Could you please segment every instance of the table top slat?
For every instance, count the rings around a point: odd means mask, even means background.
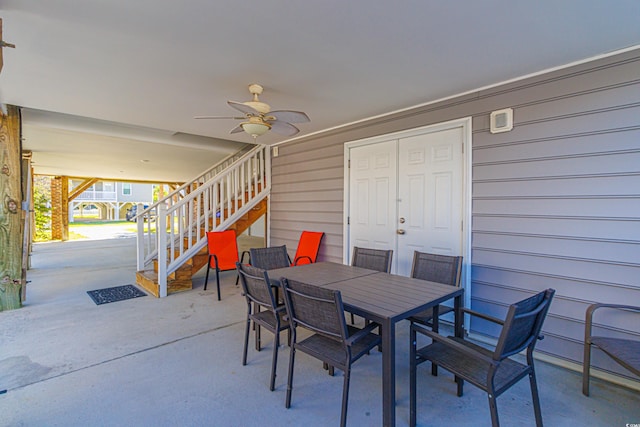
[[[361,313],[373,319],[394,321],[406,318],[420,311],[438,304],[461,294],[463,290],[448,285],[411,278],[330,262],[321,262],[312,264],[277,269],[268,271],[270,278],[279,280],[285,278],[340,291],[346,309],[357,313]]]
[[[393,319],[401,319],[455,297],[463,291],[459,288],[432,282],[384,273],[377,273],[370,275],[357,277],[346,281],[330,283],[321,286],[333,289],[340,290],[346,307],[353,307],[355,311],[360,310],[365,311],[372,316]]]
[[[377,271],[358,267],[354,267],[342,264],[326,262],[315,263],[276,269],[267,271],[271,279],[279,279],[282,277],[314,285],[319,286],[329,283],[351,279],[357,277],[374,274]]]

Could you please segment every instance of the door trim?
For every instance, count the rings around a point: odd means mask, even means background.
[[[344,146],[343,221],[343,263],[349,264],[348,254],[349,244],[349,226],[347,222],[349,217],[350,187],[350,171],[349,167],[350,157],[350,149],[358,147],[428,133],[437,132],[457,128],[462,128],[463,142],[463,156],[462,175],[463,189],[462,216],[463,220],[462,229],[462,254],[464,258],[462,270],[461,285],[465,290],[464,301],[465,307],[470,307],[471,297],[470,287],[471,279],[471,239],[472,161],[472,117],[468,117],[402,131],[346,142]]]

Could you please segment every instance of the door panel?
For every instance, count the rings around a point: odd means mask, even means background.
[[[462,253],[462,203],[463,199],[462,172],[462,128],[452,129],[399,139],[399,177],[398,228],[404,230],[404,234],[398,234],[397,273],[403,275],[410,275],[414,251],[418,251],[457,255]]]
[[[414,250],[442,254],[462,255],[463,237],[462,229],[463,209],[463,159],[462,150],[464,138],[462,126],[355,147],[349,149],[350,168],[349,173],[349,223],[347,255],[350,261],[353,246],[394,250],[392,272],[406,276],[410,275]]]
[[[395,233],[397,173],[396,140],[376,144],[357,147],[350,150],[350,199],[349,210],[350,234],[348,252],[348,259],[350,260],[353,246],[358,246],[379,249],[395,249]]]

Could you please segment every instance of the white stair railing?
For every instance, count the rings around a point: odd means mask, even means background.
[[[137,270],[142,271],[157,258],[159,293],[161,297],[167,296],[167,277],[206,245],[206,231],[221,230],[225,229],[246,213],[268,194],[271,185],[270,174],[270,159],[268,146],[257,146],[223,169],[211,174],[207,181],[193,181],[182,186],[180,197],[174,192],[137,215]],[[167,230],[159,233],[158,230]]]
[[[256,146],[248,145],[248,146],[236,153],[230,155],[225,158],[193,179],[184,184],[163,197],[164,198],[151,206],[146,210],[151,210],[158,205],[164,203],[167,208],[178,202],[184,195],[189,193],[208,181],[245,155],[250,151],[256,150]]]

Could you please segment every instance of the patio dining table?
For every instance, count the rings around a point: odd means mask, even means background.
[[[463,317],[459,316],[457,308],[462,305],[463,289],[443,284],[416,279],[330,262],[317,263],[270,270],[268,275],[272,278],[285,278],[340,291],[345,309],[351,312],[381,325],[382,351],[382,405],[384,426],[395,426],[396,419],[395,406],[395,387],[396,383],[395,366],[395,329],[396,323],[430,307],[434,307],[450,299],[454,299],[455,317],[455,335],[461,337],[463,333]]]

